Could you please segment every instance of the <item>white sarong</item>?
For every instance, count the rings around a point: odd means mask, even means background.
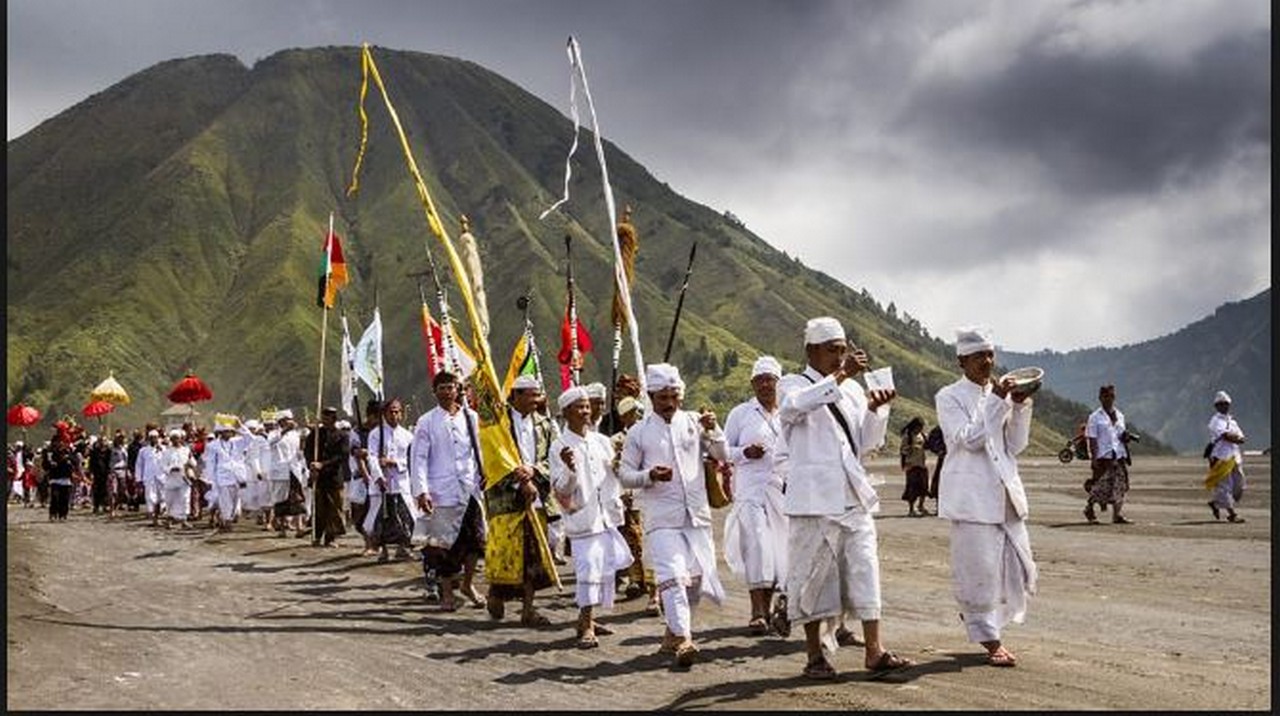
[[[874,621],[880,619],[881,603],[876,529],[872,516],[860,507],[850,507],[841,515],[813,516],[792,515],[789,519],[788,555],[790,564],[787,578],[788,618],[795,623],[820,622],[819,632],[823,647],[830,654],[838,648],[834,634],[843,616],[851,616],[862,621]]]
[[[616,586],[615,576],[618,571],[630,567],[634,559],[624,538],[616,527],[610,527],[599,533],[572,537],[574,566],[576,579],[576,600],[579,607],[598,606],[604,609],[612,609],[614,602]]]
[[[1025,521],[1016,517],[1010,509],[1003,525],[952,521],[951,534],[951,552],[953,593],[960,607],[970,642],[998,641],[1003,626],[1010,622],[1023,623],[1029,597],[1036,593],[1037,569],[1032,556],[1029,537]]]
[[[732,572],[745,580],[749,589],[767,589],[786,584],[787,564],[788,517],[782,511],[782,491],[769,489],[763,492],[761,501],[735,501],[725,521],[723,546],[725,560]]]

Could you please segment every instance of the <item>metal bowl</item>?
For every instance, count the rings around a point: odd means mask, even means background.
[[[1009,371],[1000,377],[1001,383],[1007,378],[1011,378],[1015,381],[1011,391],[1029,395],[1041,388],[1044,370],[1038,367],[1028,366]]]

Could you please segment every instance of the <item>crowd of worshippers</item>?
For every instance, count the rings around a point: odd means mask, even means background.
[[[552,408],[538,378],[520,375],[506,405],[519,464],[501,478],[484,477],[478,413],[469,406],[467,382],[445,371],[431,379],[435,404],[409,427],[401,400],[370,401],[356,426],[327,406],[313,426],[299,426],[290,410],[264,412],[254,421],[218,414],[212,427],[148,428],[101,439],[64,420],[36,456],[17,456],[23,500],[49,504],[50,520],[64,520],[73,502],[113,519],[123,511],[142,511],[156,527],[229,529],[238,521],[329,549],[351,528],[360,535],[364,556],[381,561],[419,560],[429,602],[449,613],[465,605],[502,621],[510,602],[524,627],[545,628],[551,623],[536,607],[536,595],[559,582],[558,566],[573,564],[577,647],[595,648],[614,631],[601,618],[620,599],[648,598],[645,609],[664,623],[660,649],[683,669],[700,657],[693,624],[701,601],[725,599],[716,550],[750,595],[749,634],[789,636],[793,622],[804,629],[806,678],[833,679],[839,646],[861,646],[866,670],[882,672],[912,667],[915,662],[888,649],[882,637],[880,575],[875,520],[880,501],[863,461],[884,446],[894,390],[866,389],[854,378],[868,369],[867,354],[849,341],[839,320],[822,316],[803,327],[804,368],[786,375],[777,359],[761,355],[751,367],[750,398],[732,408],[722,425],[713,411],[685,409],[685,384],[676,365],[648,364],[643,379],[619,375],[610,407],[606,387],[599,383],[563,389]],[[1017,456],[1028,444],[1033,400],[1012,378],[994,376],[994,342],[984,327],[957,330],[958,379],[935,394],[938,429],[925,438],[922,421],[912,420],[903,431],[902,464],[909,474],[906,499],[912,514],[928,514],[922,494],[936,499],[936,515],[950,522],[952,585],[968,640],[982,645],[991,666],[1014,667],[1018,658],[1001,641],[1004,626],[1022,621],[1038,578],[1027,528],[1027,496],[1018,472]],[[930,485],[915,451],[930,441],[942,459]],[[712,537],[712,508],[728,506],[721,540]]]

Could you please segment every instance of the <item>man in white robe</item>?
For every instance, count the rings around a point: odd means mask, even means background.
[[[643,551],[651,557],[666,626],[661,650],[674,652],[677,667],[690,667],[700,652],[692,640],[693,614],[703,594],[719,605],[725,594],[717,572],[711,517],[702,462],[704,451],[720,461],[726,459],[724,436],[712,411],[697,413],[681,409],[685,387],[675,366],[663,363],[646,367],[646,383],[654,410],[629,430],[624,445],[619,474],[623,486],[637,490],[644,518],[645,539]]]
[[[1001,630],[1009,622],[1022,623],[1030,594],[1035,594],[1037,575],[1026,524],[1028,500],[1018,472],[1016,456],[1028,445],[1033,401],[1011,378],[994,379],[992,373],[995,363],[994,345],[988,329],[977,327],[957,330],[956,353],[964,376],[939,390],[935,397],[938,418],[948,453],[939,479],[938,516],[951,521],[950,549],[953,589],[970,642],[979,642],[987,650],[989,665],[1007,667],[1016,665],[1016,656],[1002,644]]]
[[[415,522],[414,535],[424,537],[423,568],[429,592],[439,582],[440,602],[442,611],[456,611],[455,589],[459,577],[461,594],[477,607],[486,606],[486,601],[473,586],[477,565],[485,550],[485,521],[482,496],[484,480],[480,467],[477,414],[463,403],[460,383],[456,375],[441,370],[433,378],[433,389],[438,405],[419,417],[413,432],[411,480],[411,492],[422,517]]]
[[[593,648],[599,645],[598,635],[611,635],[613,631],[595,621],[595,608],[612,609],[615,596],[617,572],[630,566],[633,560],[629,547],[618,529],[622,519],[621,487],[613,467],[613,448],[610,439],[594,429],[589,388],[572,387],[558,397],[558,406],[567,426],[553,443],[550,450],[551,486],[562,511],[566,535],[572,540],[576,585],[576,602],[580,608],[577,630],[579,648]]]
[[[860,458],[884,443],[890,402],[897,394],[891,390],[870,391],[870,400],[853,377],[867,369],[866,353],[848,343],[842,324],[831,316],[810,319],[804,330],[806,366],[802,373],[785,375],[779,382],[780,416],[787,453],[787,485],[783,506],[789,518],[787,603],[789,620],[804,624],[808,661],[802,673],[808,678],[831,679],[837,675],[830,661],[839,646],[836,633],[844,614],[862,621],[865,667],[876,673],[912,666],[914,662],[885,649],[880,640],[881,600],[877,534],[872,515],[879,510],[879,500]]]
[[[301,459],[301,437],[290,409],[277,411],[272,422],[266,424],[267,449],[263,456],[265,463],[267,479],[267,499],[270,505],[266,520],[269,527],[274,526],[278,537],[284,537],[290,529],[305,536],[302,524],[303,509],[300,503],[302,482],[298,474],[298,465]]]
[[[369,432],[368,441],[369,458],[377,461],[382,473],[382,478],[373,480],[369,487],[369,510],[365,519],[364,528],[372,546],[378,549],[378,562],[389,561],[388,546],[395,545],[395,560],[408,559],[415,522],[421,514],[417,502],[413,497],[410,476],[409,451],[415,435],[402,425],[403,405],[398,399],[393,398],[384,405],[381,424]]]
[[[239,516],[240,492],[247,483],[248,475],[247,455],[252,435],[237,416],[232,421],[215,423],[214,430],[216,439],[206,444],[204,452],[205,474],[209,479],[216,494],[216,503],[218,511],[218,531],[231,531],[233,524]]]
[[[781,376],[781,366],[773,356],[761,356],[753,366],[751,380],[754,397],[734,407],[727,416],[724,429],[729,460],[734,466],[732,488],[733,502],[724,525],[724,557],[731,570],[746,581],[751,598],[751,616],[748,627],[751,634],[762,635],[769,633],[768,617],[772,610],[775,589],[786,584],[788,522],[783,510],[784,464],[780,447],[781,426],[777,401],[777,384]]]
[[[169,442],[160,450],[158,461],[162,474],[165,504],[167,514],[166,528],[171,528],[176,521],[181,528],[189,527],[188,519],[190,512],[192,485],[196,478],[195,473],[196,465],[189,446],[185,444],[185,432],[179,428],[173,428],[168,431]]]
[[[164,476],[159,461],[161,446],[159,430],[152,429],[147,432],[147,443],[139,449],[134,471],[143,491],[143,495],[152,526],[158,526],[159,517],[164,500]]]
[[[1224,391],[1218,391],[1214,398],[1215,412],[1208,423],[1211,446],[1209,458],[1210,468],[1205,484],[1212,492],[1212,498],[1208,504],[1215,518],[1219,519],[1223,508],[1227,511],[1229,522],[1237,523],[1246,521],[1236,513],[1237,502],[1242,498],[1245,485],[1242,446],[1246,439],[1242,429],[1230,412],[1232,398]]]

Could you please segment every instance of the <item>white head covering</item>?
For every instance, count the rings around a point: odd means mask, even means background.
[[[824,343],[828,341],[846,339],[845,331],[838,320],[831,317],[819,317],[808,320],[805,328],[804,337],[805,345],[815,345]]]
[[[646,368],[645,378],[646,388],[650,393],[656,393],[666,388],[673,387],[680,391],[684,391],[685,385],[681,378],[677,367],[667,363],[649,364]]]
[[[761,375],[771,375],[780,379],[782,373],[780,364],[774,357],[765,355],[758,358],[755,362],[752,369],[751,379]]]
[[[152,429],[147,432],[147,437],[160,437],[159,430]]]
[[[1231,398],[1227,392],[1223,391],[1219,391],[1215,394],[1214,403],[1215,405],[1219,403],[1232,403]]]
[[[607,398],[607,390],[604,384],[599,382],[595,382],[585,386],[586,391],[589,398],[603,400]]]
[[[990,350],[994,351],[994,345],[991,339],[991,329],[981,326],[973,326],[971,327],[963,327],[956,330],[956,355],[960,357],[983,351]]]
[[[352,427],[350,422],[346,420],[339,420],[335,422],[335,428],[340,430],[349,429]]]
[[[291,409],[284,409],[277,412],[275,416],[277,421],[287,419],[293,419],[293,414]]]
[[[180,428],[175,427],[168,430],[166,434],[170,437],[185,437],[184,431]]]
[[[626,396],[618,402],[617,410],[619,415],[625,415],[641,407],[641,404],[634,397]]]
[[[250,430],[255,430],[259,429],[263,427],[262,423],[255,419],[250,419],[243,422],[244,427]]]
[[[542,390],[542,386],[536,377],[531,375],[519,375],[515,380],[512,386],[513,390],[531,389]]]
[[[574,386],[561,393],[557,400],[558,408],[562,411],[572,404],[580,400],[585,400],[589,399],[589,392],[587,387],[581,386]]]

